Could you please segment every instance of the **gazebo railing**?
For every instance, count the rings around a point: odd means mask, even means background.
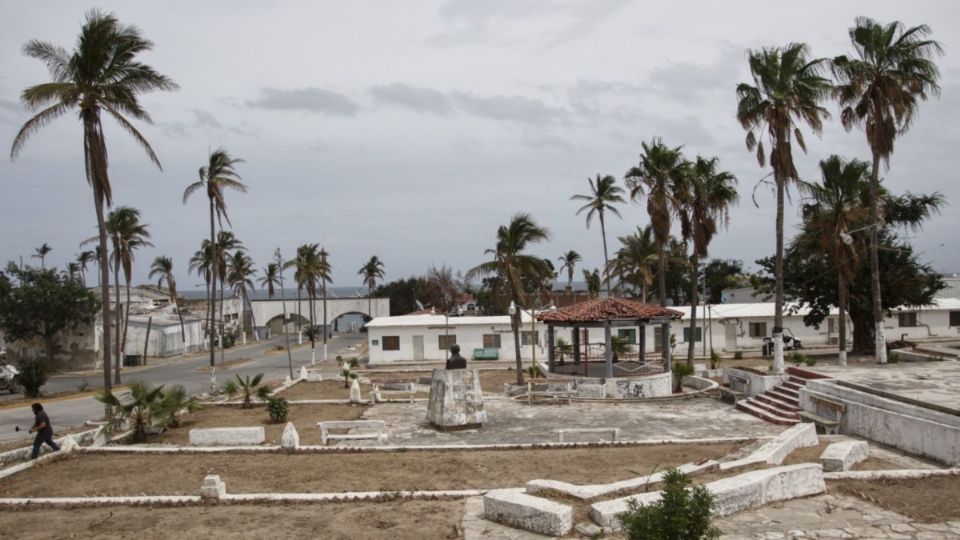
[[[557,353],[554,372],[560,374],[591,376],[602,376],[602,370],[606,362],[606,348],[604,344],[593,343],[580,348],[580,364],[575,364],[574,359],[574,354],[572,350],[561,351]],[[646,351],[642,357],[636,346],[631,346],[627,351],[615,353],[613,368],[615,377],[641,376],[664,372],[664,359],[661,351]]]

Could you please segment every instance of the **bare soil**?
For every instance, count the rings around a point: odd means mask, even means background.
[[[490,393],[503,393],[504,383],[516,383],[516,371],[512,369],[490,369],[488,370],[478,370],[480,378],[482,391]],[[386,373],[382,372],[368,373],[362,374],[373,381],[414,381],[421,377],[431,377],[431,371],[399,371]]]
[[[349,399],[350,395],[349,387],[344,387],[343,381],[329,380],[315,382],[301,382],[279,393],[278,396],[290,400]],[[362,384],[360,386],[362,395],[370,392],[371,386]]]
[[[248,410],[237,406],[209,405],[195,412],[181,416],[181,426],[167,430],[163,434],[149,438],[148,443],[163,443],[183,445],[189,444],[189,430],[195,428],[240,427],[265,426],[267,444],[279,444],[286,423],[272,423],[264,405],[256,405]],[[367,407],[362,405],[316,404],[290,405],[287,420],[293,422],[303,445],[321,445],[319,430],[315,424],[320,421],[341,420],[355,420],[360,418]]]
[[[111,507],[66,509],[36,508],[0,511],[0,529],[20,539],[77,538],[116,539],[143,538],[175,540],[185,538],[268,538],[285,539],[319,538],[332,539],[415,540],[460,538],[458,528],[463,516],[463,501],[398,501],[380,503],[364,502],[315,505],[221,505],[177,507]]]
[[[828,490],[860,498],[886,509],[906,516],[917,521],[935,523],[960,519],[960,480],[955,476],[922,479],[865,481],[859,480],[828,481]]]
[[[821,440],[818,446],[797,449],[790,453],[784,461],[782,465],[791,465],[803,463],[819,463],[820,457],[824,450],[829,446],[830,442]],[[868,457],[868,459],[854,465],[851,470],[859,471],[864,470],[889,470],[902,469],[903,466],[878,457]]]
[[[197,494],[204,476],[217,473],[226,482],[228,493],[373,491],[474,489],[522,486],[531,479],[548,478],[577,483],[604,483],[648,474],[655,467],[663,468],[704,459],[716,459],[738,449],[734,444],[668,445],[629,447],[479,451],[418,451],[328,454],[287,453],[263,454],[97,454],[77,455],[29,469],[0,483],[0,495],[5,497]]]

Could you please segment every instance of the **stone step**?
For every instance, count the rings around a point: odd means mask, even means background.
[[[788,380],[783,382],[780,386],[789,389],[800,392],[798,391],[806,385],[801,384]]]
[[[798,424],[799,420],[790,419],[769,412],[750,403],[749,400],[740,400],[736,405],[737,409],[752,415],[763,420],[779,425],[790,426]]]
[[[799,415],[794,411],[787,409],[782,409],[779,407],[758,399],[757,396],[748,400],[750,405],[761,409],[771,414],[781,417],[790,419],[799,420]]]
[[[794,406],[799,408],[799,396],[796,392],[778,386],[767,391],[766,394],[770,395]]]
[[[806,386],[808,379],[807,379],[793,375],[788,375],[788,378],[785,380],[788,382],[794,383],[801,386]]]
[[[781,410],[788,412],[795,413],[799,411],[799,408],[790,403],[771,395],[764,393],[753,397],[754,400],[767,403],[769,405]]]

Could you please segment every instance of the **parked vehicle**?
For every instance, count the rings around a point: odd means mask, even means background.
[[[783,336],[784,350],[797,350],[802,349],[802,342],[798,339],[797,339],[789,328],[783,328]],[[772,336],[767,336],[763,338],[762,351],[762,356],[769,356],[773,354],[774,345]]]
[[[0,358],[0,391],[6,390],[11,393],[16,393],[20,392],[20,385],[16,382],[15,377],[19,374],[19,370],[15,367],[5,362],[5,355]]]

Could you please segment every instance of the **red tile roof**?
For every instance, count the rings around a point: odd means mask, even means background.
[[[683,316],[681,312],[662,307],[612,297],[608,298],[591,300],[547,312],[538,313],[538,320],[545,322],[566,322],[570,323],[583,322],[595,322],[609,320],[631,319],[648,320],[656,318],[666,318],[679,319]]]

